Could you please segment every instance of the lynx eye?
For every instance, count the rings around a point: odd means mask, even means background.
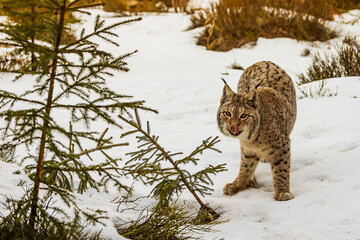
[[[232,113],[231,115],[231,112],[227,111],[223,113],[225,114],[224,115],[228,117],[231,117]]]
[[[248,114],[241,114],[240,117],[240,119],[246,119],[248,116]]]

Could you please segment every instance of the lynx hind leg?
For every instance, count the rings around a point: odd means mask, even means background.
[[[274,190],[275,194],[274,199],[278,201],[285,201],[293,199],[294,197],[290,192],[290,148],[287,143],[287,147],[282,148],[278,149],[274,155],[274,157],[270,163],[271,163],[272,172],[273,178],[273,182]]]
[[[247,155],[242,152],[241,157],[241,162],[240,171],[238,175],[235,180],[231,183],[226,184],[223,189],[224,196],[225,195],[233,195],[240,191],[241,191],[249,187],[257,187],[257,184],[256,179],[254,175],[255,170],[259,161],[259,158],[255,155]]]

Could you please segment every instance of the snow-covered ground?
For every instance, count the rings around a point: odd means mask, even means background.
[[[259,188],[245,190],[233,196],[223,196],[222,191],[223,186],[234,179],[238,172],[240,163],[240,151],[238,142],[221,135],[217,128],[216,115],[223,86],[220,78],[224,78],[234,90],[242,71],[227,68],[235,61],[245,68],[258,61],[269,60],[275,62],[286,70],[295,82],[297,74],[305,70],[310,63],[310,58],[300,56],[305,47],[313,51],[328,47],[326,43],[313,44],[285,38],[277,39],[259,39],[256,46],[232,50],[226,53],[206,51],[204,47],[195,45],[195,36],[199,30],[185,31],[189,24],[189,16],[181,14],[146,15],[141,22],[118,29],[120,48],[107,45],[100,46],[117,54],[122,54],[136,49],[140,51],[127,60],[131,69],[130,73],[119,73],[109,81],[109,87],[121,93],[132,95],[137,99],[146,99],[146,105],[159,110],[158,115],[147,113],[143,114],[144,119],[150,120],[153,134],[160,135],[160,142],[167,149],[175,152],[180,151],[187,153],[209,136],[220,135],[221,142],[217,146],[223,153],[209,152],[201,156],[200,167],[211,164],[227,163],[228,171],[220,174],[213,178],[215,184],[213,194],[205,198],[205,202],[223,213],[213,232],[204,233],[203,239],[224,239],[228,240],[249,239],[302,239],[351,240],[360,239],[360,90],[360,77],[329,79],[326,86],[333,93],[338,92],[336,97],[298,98],[298,115],[296,124],[291,136],[292,146],[291,191],[296,196],[292,201],[276,202],[273,198],[270,166],[264,163],[260,164],[256,172]],[[107,211],[110,218],[102,232],[102,236],[114,239],[120,239],[111,221],[118,217],[127,218],[136,217],[116,212],[117,205],[110,202],[118,193],[112,192],[107,194],[90,191],[77,197],[82,206],[94,209],[99,208]],[[16,197],[21,196],[23,190],[16,184],[28,178],[23,174],[14,174],[22,166],[0,162],[0,193]],[[1,89],[18,90],[8,74],[0,74]],[[81,27],[91,28],[95,14],[108,15],[100,11],[93,10],[94,15],[83,22]],[[190,195],[184,193],[180,198],[197,207]],[[360,27],[356,24],[347,26],[347,31],[359,33]],[[32,81],[28,78],[21,82],[22,88],[31,87]],[[147,194],[147,188],[136,186],[137,195]],[[302,86],[302,89],[317,88],[318,82]],[[106,18],[107,24],[120,20],[115,18]],[[119,155],[123,155],[125,150],[119,149]],[[99,126],[92,124],[93,129],[98,130]],[[141,204],[148,204],[149,200],[143,200]],[[5,213],[1,205],[0,212]]]

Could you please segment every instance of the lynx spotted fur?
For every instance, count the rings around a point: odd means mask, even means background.
[[[271,165],[273,180],[273,186],[275,194],[274,199],[280,201],[290,200],[294,197],[290,192],[290,140],[289,136],[293,128],[296,117],[296,96],[294,86],[291,79],[285,71],[275,64],[268,61],[256,63],[245,70],[238,83],[238,93],[234,93],[229,86],[225,83],[217,115],[218,126],[221,132],[226,135],[240,140],[241,150],[241,157],[240,172],[236,178],[232,183],[226,184],[223,190],[225,195],[232,195],[249,187],[256,187],[256,182],[254,173],[259,161],[269,162]]]

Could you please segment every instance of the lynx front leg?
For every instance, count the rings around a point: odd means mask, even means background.
[[[290,192],[290,148],[288,147],[283,149],[279,150],[277,154],[274,154],[274,157],[271,162],[271,165],[273,177],[273,182],[274,190],[275,194],[274,199],[278,201],[286,201],[294,198],[294,197]]]
[[[241,162],[240,171],[237,177],[232,183],[226,184],[223,190],[225,196],[226,195],[233,195],[240,191],[245,189],[248,187],[256,187],[256,179],[254,175],[255,170],[259,161],[259,159],[255,154],[253,155],[246,155],[242,149],[241,158]]]

